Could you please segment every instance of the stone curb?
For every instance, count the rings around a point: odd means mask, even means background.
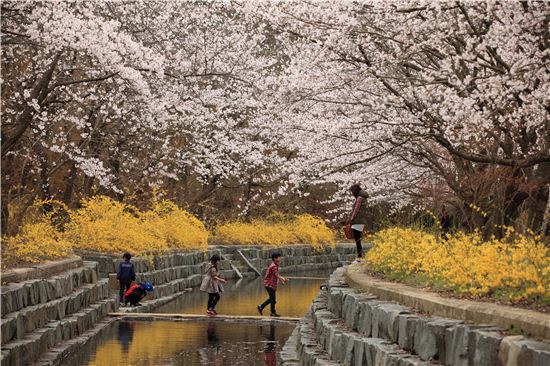
[[[54,275],[68,270],[77,268],[83,265],[83,260],[79,257],[75,258],[71,258],[57,261],[50,261],[32,267],[24,268],[17,268],[2,272],[0,275],[2,284],[16,282],[20,282],[35,279],[40,279],[50,277]]]
[[[363,291],[373,294],[385,301],[393,301],[405,306],[411,307],[420,312],[438,316],[472,322],[478,324],[492,324],[513,331],[519,331],[526,335],[550,340],[550,315],[540,313],[535,311],[508,306],[468,300],[445,298],[435,293],[422,290],[408,285],[375,279],[363,272],[360,265],[347,266],[346,277],[350,286],[357,287]]]

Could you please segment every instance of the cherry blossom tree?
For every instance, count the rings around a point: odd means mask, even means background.
[[[344,212],[348,185],[361,181],[371,194],[371,202],[401,207],[410,204],[438,209],[443,202],[453,205],[467,228],[491,227],[523,220],[531,228],[547,227],[550,163],[548,113],[548,34],[549,6],[544,2],[323,1],[319,2],[261,0],[252,2],[150,1],[120,2],[66,2],[6,1],[2,3],[2,198],[3,230],[9,213],[8,203],[18,207],[13,226],[35,196],[60,198],[72,205],[81,197],[97,193],[138,200],[156,186],[179,203],[189,205],[205,219],[215,214],[223,206],[245,217],[256,208],[299,210],[308,205],[335,219]]]
[[[279,105],[280,117],[288,132],[283,141],[302,152],[295,176],[308,175],[340,183],[344,187],[352,180],[362,181],[381,198],[400,201],[410,194],[415,185],[419,188],[428,175],[442,177],[458,198],[461,211],[482,203],[482,209],[490,213],[482,224],[510,224],[519,216],[522,206],[531,206],[532,227],[540,227],[547,199],[550,168],[548,112],[548,33],[549,5],[543,2],[482,2],[472,3],[450,2],[348,2],[328,1],[319,3],[286,1],[242,5],[250,17],[262,16],[278,30],[289,59],[285,73],[274,83],[283,86],[272,99]],[[485,197],[476,197],[462,178],[479,176],[488,169],[495,170],[496,178],[484,191]]]
[[[281,158],[269,141],[249,128],[250,111],[260,106],[255,94],[258,80],[269,59],[262,27],[244,21],[223,4],[164,2],[4,2],[2,19],[3,105],[2,153],[7,190],[23,183],[31,194],[25,197],[27,207],[36,196],[62,195],[65,200],[71,200],[75,180],[81,180],[79,195],[86,196],[98,191],[123,196],[136,190],[143,192],[170,180],[198,179],[203,186],[197,200],[206,199],[226,178],[249,181],[251,173]],[[65,187],[50,187],[53,174],[65,174]],[[3,189],[3,202],[10,202],[10,192]],[[34,187],[28,186],[27,177],[36,183]]]

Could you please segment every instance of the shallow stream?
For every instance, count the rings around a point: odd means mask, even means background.
[[[98,340],[81,351],[78,356],[68,361],[66,365],[110,366],[125,365],[183,365],[187,366],[210,365],[267,365],[271,366],[278,365],[279,352],[296,325],[288,322],[238,322],[205,319],[205,320],[171,321],[118,321]],[[238,315],[258,315],[256,306],[268,297],[260,278],[228,282],[216,309],[219,314]],[[279,286],[277,294],[277,312],[284,316],[293,317],[302,317],[319,291],[320,286],[326,281],[319,279],[291,279],[286,286]],[[205,314],[207,295],[195,289],[190,293],[184,295],[177,300],[156,310],[156,312],[167,313]],[[332,270],[301,273],[294,273],[287,276],[296,277],[300,276],[327,278]],[[268,308],[263,311],[266,316],[269,312]]]

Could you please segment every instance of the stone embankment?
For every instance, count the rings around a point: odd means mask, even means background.
[[[156,308],[169,302],[184,294],[187,289],[200,285],[201,280],[209,259],[214,254],[219,254],[225,259],[221,261],[220,275],[227,279],[235,278],[239,275],[246,277],[252,277],[256,276],[255,270],[249,266],[237,252],[245,256],[247,262],[262,273],[271,262],[271,254],[275,251],[281,252],[284,258],[280,268],[281,273],[287,273],[335,268],[350,262],[355,259],[355,247],[348,245],[339,245],[334,248],[326,247],[321,251],[315,251],[311,246],[290,246],[278,248],[248,247],[220,246],[212,248],[205,252],[191,252],[175,253],[147,258],[132,258],[137,274],[136,282],[150,282],[155,286],[155,291],[147,296],[142,306],[120,309],[126,312],[151,312]],[[115,272],[121,258],[88,252],[79,254],[86,260],[97,262],[100,274],[108,278],[110,288],[114,291],[118,291],[118,283]]]
[[[48,360],[51,356],[53,350],[56,358],[70,344],[77,344],[79,337],[96,331],[106,324],[100,322],[108,313],[117,310],[118,302],[110,294],[107,279],[98,279],[97,263],[77,261],[79,266],[75,268],[75,261],[71,260],[48,266],[56,268],[54,272],[47,272],[45,278],[11,282],[2,286],[1,291],[1,365],[12,366],[28,365],[40,359]],[[20,277],[8,278],[12,279],[37,277],[33,274],[25,275],[23,270],[18,270]],[[63,342],[65,346],[57,349]],[[29,269],[30,273],[37,269]]]
[[[509,334],[506,330],[490,324],[468,324],[461,320],[431,316],[416,313],[413,309],[388,301],[383,301],[371,294],[358,292],[347,285],[344,268],[335,271],[330,280],[326,289],[321,291],[308,313],[302,320],[283,349],[282,356],[284,366],[318,366],[339,365],[360,366],[364,365],[397,366],[440,364],[461,366],[472,365],[486,366],[490,365],[515,366],[543,366],[550,365],[550,343]]]
[[[118,283],[114,272],[121,258],[101,254],[100,253],[79,253],[81,258],[74,258],[2,274],[1,303],[1,366],[44,365],[58,365],[94,339],[102,336],[108,326],[117,320],[106,315],[118,310]],[[150,312],[184,294],[188,289],[199,285],[209,259],[214,253],[221,254],[224,259],[221,264],[221,275],[226,278],[241,277],[252,277],[257,275],[250,265],[255,266],[262,272],[271,261],[271,252],[281,251],[285,257],[280,272],[287,273],[303,270],[334,268],[350,262],[355,258],[354,246],[340,245],[335,248],[326,247],[320,253],[307,246],[291,246],[280,248],[263,249],[259,247],[214,247],[205,252],[181,252],[145,258],[133,258],[137,274],[137,281],[154,283],[155,289],[138,307],[122,307],[123,312]],[[239,249],[246,259],[236,253]]]

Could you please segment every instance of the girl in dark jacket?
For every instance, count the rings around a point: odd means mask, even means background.
[[[348,223],[351,224],[352,232],[356,243],[357,251],[357,257],[362,259],[363,253],[361,239],[365,226],[367,222],[367,210],[366,212],[367,200],[368,194],[363,190],[361,188],[359,184],[355,184],[350,187],[350,190],[355,199],[352,212],[349,219]]]

